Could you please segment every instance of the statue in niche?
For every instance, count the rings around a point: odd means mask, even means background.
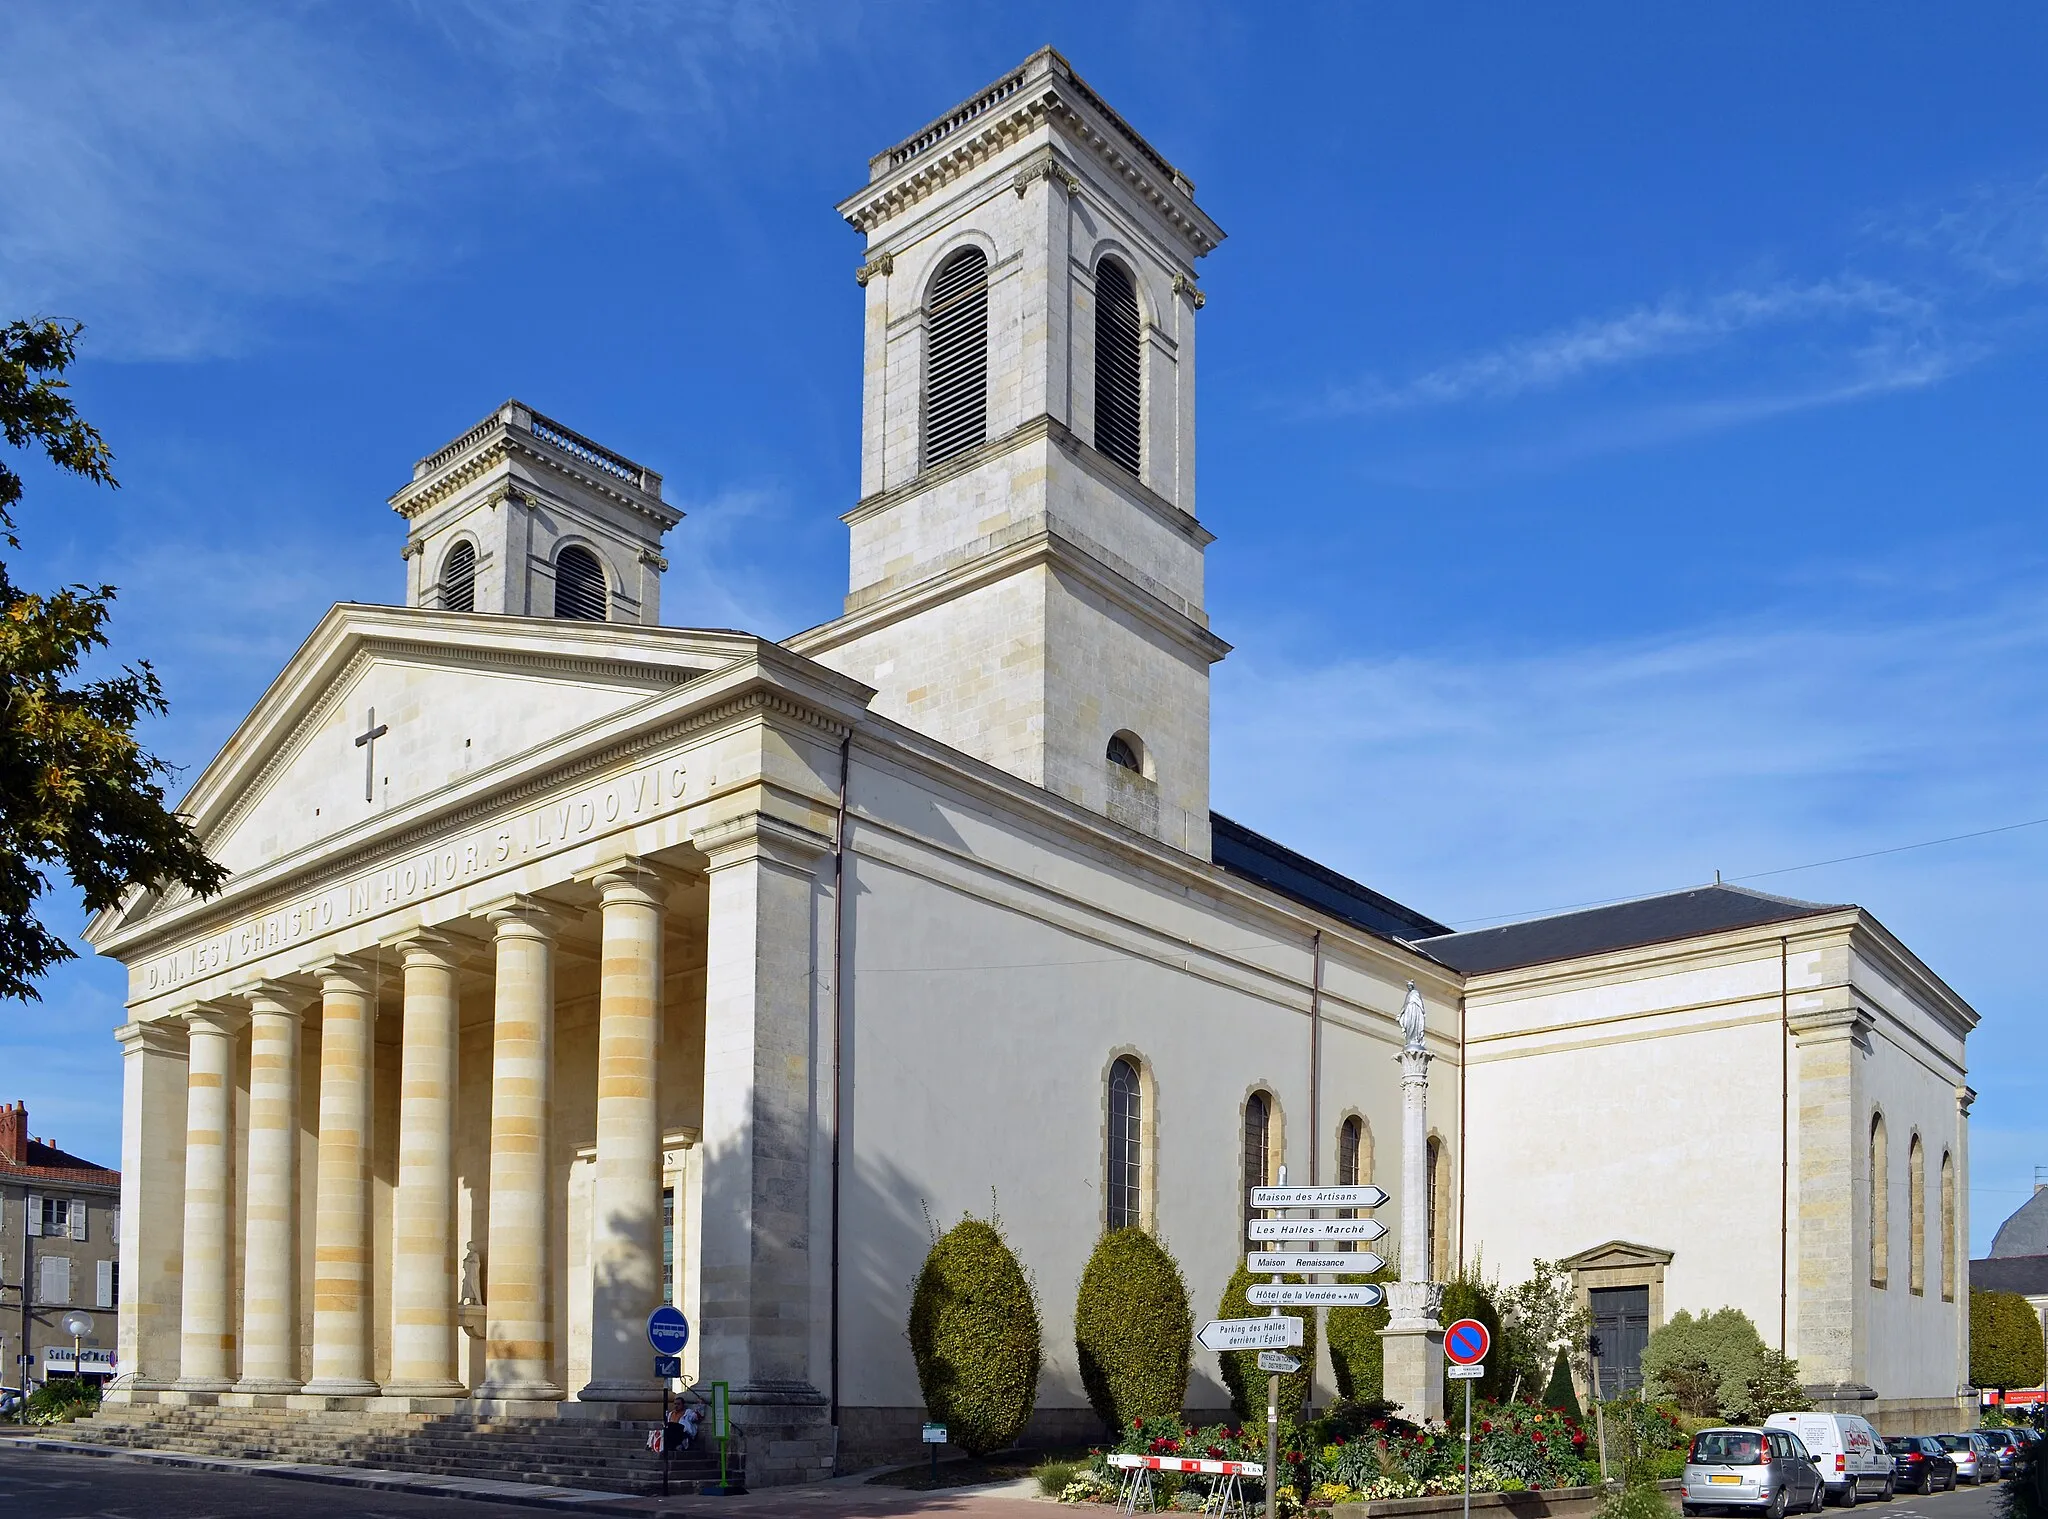
[[[482,1306],[484,1302],[482,1279],[482,1258],[473,1240],[467,1248],[462,1265],[459,1306]]]

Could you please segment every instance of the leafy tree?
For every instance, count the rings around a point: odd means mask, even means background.
[[[1040,1322],[1031,1283],[994,1222],[966,1217],[933,1244],[914,1287],[908,1332],[926,1408],[934,1420],[946,1424],[950,1441],[976,1456],[1011,1446],[1033,1411],[1041,1362]]]
[[[1239,1422],[1264,1422],[1266,1374],[1257,1370],[1257,1351],[1228,1351],[1218,1353],[1222,1378],[1230,1394],[1234,1412]],[[1303,1320],[1304,1345],[1286,1352],[1300,1361],[1301,1371],[1280,1377],[1278,1411],[1282,1422],[1298,1418],[1311,1392],[1311,1379],[1316,1357],[1316,1322],[1313,1310],[1297,1310],[1292,1315]],[[1251,1307],[1245,1294],[1250,1286],[1270,1278],[1251,1276],[1241,1255],[1220,1301],[1216,1316],[1220,1319],[1262,1316],[1271,1310]],[[1284,1280],[1299,1284],[1306,1278],[1291,1275]]]
[[[1751,1320],[1739,1310],[1727,1307],[1697,1317],[1682,1309],[1650,1336],[1643,1357],[1643,1370],[1651,1395],[1668,1398],[1691,1416],[1757,1422],[1770,1413],[1802,1410],[1808,1406],[1799,1382],[1797,1362],[1766,1346]]]
[[[2040,1386],[2044,1377],[2044,1359],[2048,1359],[2039,1317],[2021,1293],[1973,1290],[1970,1295],[1970,1374],[1974,1385],[1999,1389]]]
[[[88,912],[115,906],[131,886],[176,882],[204,897],[219,892],[227,871],[208,857],[187,820],[167,809],[163,787],[172,767],[143,749],[133,734],[138,721],[167,708],[158,679],[146,661],[105,679],[77,681],[83,659],[108,645],[106,627],[115,588],[74,585],[44,596],[18,588],[0,563],[0,998],[39,999],[34,979],[76,953],[35,914],[49,865],[60,866],[80,891]],[[0,328],[0,433],[14,449],[39,448],[53,466],[99,484],[115,486],[111,454],[101,435],[79,416],[62,377],[75,358],[78,324],[14,321]],[[0,457],[0,538],[18,550],[14,510],[25,494],[21,476]]]
[[[1120,1228],[1103,1234],[1081,1277],[1075,1313],[1075,1337],[1081,1375],[1092,1406],[1108,1428],[1121,1431],[1135,1418],[1174,1420],[1182,1414],[1189,1377],[1193,1323],[1186,1285],[1175,1258],[1142,1228]]]
[[[1533,1260],[1530,1278],[1500,1295],[1505,1343],[1500,1353],[1511,1376],[1510,1387],[1519,1396],[1531,1395],[1554,1371],[1557,1356],[1567,1355],[1568,1382],[1572,1369],[1590,1385],[1590,1369],[1585,1350],[1591,1331],[1590,1308],[1580,1300],[1571,1272],[1559,1262]],[[1545,1404],[1559,1406],[1546,1387]]]
[[[1556,1354],[1550,1378],[1543,1391],[1542,1399],[1544,1406],[1561,1409],[1574,1420],[1583,1420],[1583,1415],[1573,1379],[1567,1352],[1561,1347]]]

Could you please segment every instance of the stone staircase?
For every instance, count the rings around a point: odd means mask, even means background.
[[[645,1496],[661,1491],[661,1460],[645,1444],[654,1422],[488,1418],[470,1414],[422,1414],[339,1411],[291,1411],[229,1407],[142,1404],[105,1406],[96,1416],[66,1426],[64,1437],[95,1445],[292,1462],[599,1489]],[[670,1491],[690,1494],[719,1481],[716,1447],[674,1453],[670,1459]],[[733,1483],[744,1481],[737,1451],[728,1464]]]

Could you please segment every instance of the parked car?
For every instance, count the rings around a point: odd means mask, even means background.
[[[2004,1428],[1980,1428],[1971,1432],[1986,1439],[1996,1455],[1998,1463],[1998,1476],[2010,1476],[2013,1472],[2021,1442],[2016,1439],[2012,1430]]]
[[[1893,1459],[1873,1426],[1860,1416],[1851,1414],[1802,1412],[1772,1414],[1765,1422],[1765,1428],[1782,1430],[1798,1437],[1818,1465],[1829,1498],[1851,1508],[1863,1497],[1874,1496],[1889,1499],[1894,1493]]]
[[[1702,1430],[1694,1436],[1687,1457],[1680,1500],[1684,1515],[1699,1515],[1718,1508],[1755,1511],[1777,1519],[1792,1511],[1819,1513],[1825,1503],[1826,1487],[1819,1467],[1797,1435],[1783,1430],[1733,1427]]]
[[[1989,1444],[1980,1435],[1964,1433],[1935,1435],[1957,1466],[1958,1481],[1967,1480],[1979,1486],[1989,1477],[1995,1477],[1998,1470],[1996,1456]]]
[[[1959,1467],[1940,1438],[1933,1436],[1896,1436],[1885,1439],[1885,1446],[1894,1459],[1894,1483],[1897,1488],[1928,1494],[1937,1490],[1954,1490],[1959,1480]]]

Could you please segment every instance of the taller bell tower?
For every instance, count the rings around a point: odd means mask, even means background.
[[[842,618],[790,640],[790,646],[877,689],[876,710],[1078,804],[1205,859],[1209,853],[1209,666],[1228,652],[1203,612],[1204,547],[1213,539],[1194,516],[1196,260],[1219,244],[1223,232],[1195,203],[1193,186],[1048,48],[870,162],[870,182],[838,208],[866,236],[862,496],[851,512],[851,585]]]

